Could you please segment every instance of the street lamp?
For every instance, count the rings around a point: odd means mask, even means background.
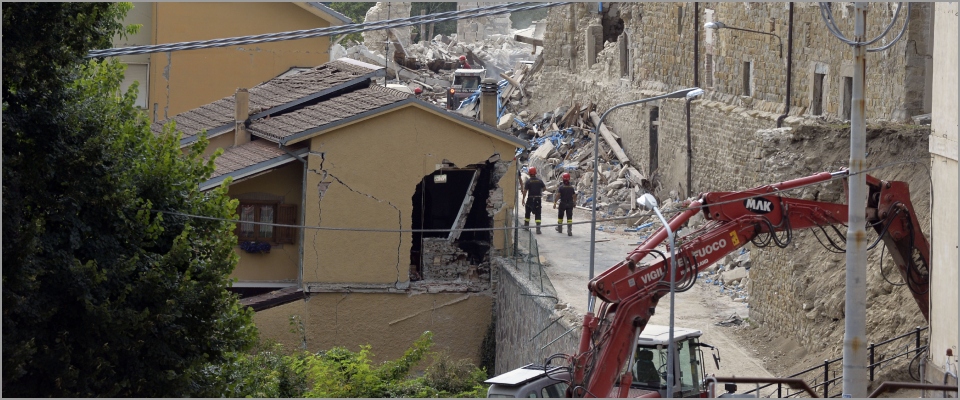
[[[589,279],[593,280],[594,276],[595,260],[596,234],[596,215],[598,192],[599,160],[599,144],[600,136],[599,129],[603,122],[610,113],[615,110],[622,107],[644,103],[662,99],[673,98],[683,98],[692,93],[702,92],[701,88],[692,87],[661,95],[633,101],[622,103],[615,105],[602,114],[599,120],[596,124],[594,134],[594,155],[593,194],[589,266]],[[588,293],[588,314],[593,314],[594,308],[594,297]]]
[[[721,22],[716,21],[704,24],[704,27],[708,29],[728,29],[749,32],[757,33],[762,34],[773,36],[777,38],[779,44],[778,49],[779,53],[779,57],[782,58],[782,42],[781,38],[777,35],[773,33],[747,29],[741,28],[731,27],[726,25]]]
[[[668,222],[661,213],[658,207],[658,203],[654,196],[650,193],[646,193],[637,199],[637,203],[643,207],[654,211],[662,223],[668,235],[670,247],[670,308],[668,342],[667,379],[667,398],[672,398],[675,381],[674,378],[674,358],[676,355],[676,345],[674,342],[674,327],[675,311],[674,313],[676,260],[675,257],[675,235]]]

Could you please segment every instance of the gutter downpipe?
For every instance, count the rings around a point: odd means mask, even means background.
[[[687,163],[686,179],[687,193],[686,197],[689,198],[693,196],[692,183],[692,148],[691,125],[690,119],[691,107],[690,98],[685,103],[686,125],[686,139]],[[699,2],[694,2],[695,11],[694,18],[695,35],[694,40],[694,87],[700,87],[699,76],[699,37],[700,33],[699,12]]]
[[[868,394],[866,390],[867,381],[866,322],[866,250],[867,244],[865,228],[866,224],[864,212],[867,200],[866,176],[863,172],[866,166],[865,104],[864,96],[866,61],[866,24],[867,2],[855,2],[855,30],[853,51],[855,61],[852,94],[849,171],[848,184],[848,217],[845,286],[843,360],[842,397],[864,398]]]
[[[781,128],[785,118],[789,116],[791,99],[792,85],[792,74],[793,36],[794,14],[794,3],[790,1],[789,6],[788,39],[788,45],[786,80],[786,92],[784,113],[777,118],[776,125],[777,128]]]

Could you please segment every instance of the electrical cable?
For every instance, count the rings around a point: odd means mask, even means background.
[[[903,6],[902,2],[898,3],[898,6],[890,22],[886,27],[881,34],[870,40],[863,42],[859,42],[848,39],[838,28],[832,12],[831,3],[827,2],[820,2],[819,5],[821,17],[827,27],[829,32],[846,44],[853,46],[867,46],[876,42],[886,36],[895,24]],[[888,49],[898,42],[904,33],[909,22],[909,17],[912,7],[912,3],[907,2],[907,16],[899,33],[890,43],[876,48],[866,49],[867,52],[876,52]]]
[[[202,49],[302,39],[327,36],[397,28],[430,23],[444,22],[454,20],[477,18],[520,11],[524,11],[570,4],[570,2],[546,3],[511,3],[458,11],[453,11],[435,14],[357,24],[265,34],[197,41],[182,42],[154,45],[133,46],[121,48],[88,51],[87,58],[95,58]]]

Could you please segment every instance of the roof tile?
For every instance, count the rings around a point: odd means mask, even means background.
[[[279,156],[287,154],[275,144],[264,140],[255,140],[248,143],[238,146],[225,149],[222,155],[214,160],[215,166],[215,170],[211,179],[266,161]]]
[[[346,82],[357,77],[377,71],[378,67],[357,62],[336,60],[302,72],[282,78],[275,78],[260,84],[250,89],[251,114],[258,113],[302,98]],[[209,130],[232,123],[234,119],[234,98],[232,95],[180,114],[166,120],[153,123],[151,128],[155,134],[160,134],[165,123],[176,120],[178,130],[182,130],[184,139],[194,136],[204,129]]]

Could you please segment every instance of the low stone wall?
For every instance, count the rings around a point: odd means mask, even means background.
[[[498,276],[494,309],[496,325],[496,361],[495,374],[500,374],[530,363],[543,364],[545,358],[557,353],[572,354],[576,351],[580,336],[580,326],[574,319],[554,309],[557,302],[555,294],[548,291],[541,292],[539,284],[535,284],[528,279],[527,265],[523,264],[517,267],[512,259],[497,258],[492,261]]]

